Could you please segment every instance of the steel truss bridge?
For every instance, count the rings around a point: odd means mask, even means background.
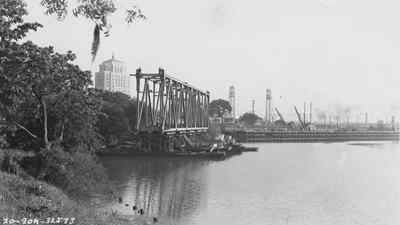
[[[208,108],[210,95],[208,91],[203,91],[183,81],[177,79],[169,75],[165,74],[164,70],[160,68],[157,73],[143,73],[139,67],[135,73],[131,75],[136,77],[137,115],[136,116],[137,121],[136,128],[136,132],[142,144],[142,148],[148,151],[172,151],[174,145],[176,146],[178,142],[182,142],[182,138],[188,140],[188,136],[195,136],[208,131]]]

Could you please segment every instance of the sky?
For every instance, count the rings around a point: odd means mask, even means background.
[[[45,26],[37,32],[31,33],[27,38],[42,46],[53,45],[57,51],[64,52],[71,49],[77,56],[75,63],[85,70],[97,71],[99,63],[110,58],[114,52],[116,58],[127,63],[128,72],[133,73],[140,66],[144,72],[156,72],[160,66],[165,69],[166,73],[188,82],[201,89],[211,91],[211,99],[223,98],[227,100],[229,86],[234,85],[236,92],[236,110],[238,115],[251,110],[252,100],[255,100],[255,112],[263,117],[265,112],[265,93],[267,88],[272,90],[273,106],[278,108],[286,118],[295,120],[293,105],[303,109],[303,102],[312,102],[315,115],[320,111],[338,112],[343,109],[351,109],[351,120],[363,121],[364,112],[368,112],[369,120],[389,120],[392,115],[400,119],[400,95],[399,91],[400,77],[400,16],[398,12],[400,2],[396,0],[252,0],[245,1],[233,0],[115,0],[118,10],[110,19],[112,26],[110,37],[102,37],[99,52],[94,63],[91,62],[90,49],[94,24],[86,19],[69,16],[64,21],[59,21],[53,16],[46,16],[39,0],[27,0],[29,15],[26,21],[37,21]],[[138,5],[149,19],[129,24],[124,21],[124,10],[133,5]]]

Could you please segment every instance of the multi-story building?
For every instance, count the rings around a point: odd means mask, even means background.
[[[127,71],[125,63],[122,61],[115,59],[114,54],[111,59],[107,60],[100,64],[99,68],[99,72],[95,73],[95,88],[105,90],[116,92],[121,92],[131,96],[131,86],[130,77]]]

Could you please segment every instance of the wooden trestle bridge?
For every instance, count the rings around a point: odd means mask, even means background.
[[[143,73],[139,67],[135,74],[130,74],[136,77],[137,115],[136,134],[144,151],[155,151],[157,152],[172,151],[185,142],[189,142],[199,136],[207,132],[209,123],[208,115],[209,97],[209,91],[203,91],[183,81],[181,81],[169,75],[165,74],[164,70],[160,68],[157,73]]]

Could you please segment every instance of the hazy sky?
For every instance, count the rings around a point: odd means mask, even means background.
[[[69,17],[61,23],[55,17],[45,16],[44,10],[39,4],[40,0],[28,0],[30,16],[26,20],[37,20],[45,27],[27,37],[41,45],[54,45],[57,50],[63,52],[71,50],[78,55],[76,63],[84,69],[98,71],[98,64],[107,59],[115,52],[116,58],[125,61],[131,74],[140,66],[144,72],[155,72],[161,66],[168,73],[180,79],[185,80],[202,89],[210,90],[212,99],[227,98],[229,85],[234,85],[236,89],[238,114],[251,110],[251,99],[255,100],[256,113],[263,116],[265,111],[265,92],[267,87],[272,90],[273,102],[287,118],[294,118],[293,104],[301,108],[304,101],[313,102],[313,109],[330,110],[335,111],[339,104],[352,107],[353,118],[359,116],[361,112],[368,111],[372,121],[378,118],[386,120],[393,114],[400,118],[400,95],[399,91],[400,77],[400,2],[396,0],[252,0],[245,1],[233,0],[138,0],[116,0],[119,12],[111,18],[112,28],[110,37],[102,38],[99,53],[95,62],[91,64],[90,49],[92,38],[93,25],[90,21]],[[124,8],[134,4],[140,6],[149,20],[128,25],[124,21]]]

